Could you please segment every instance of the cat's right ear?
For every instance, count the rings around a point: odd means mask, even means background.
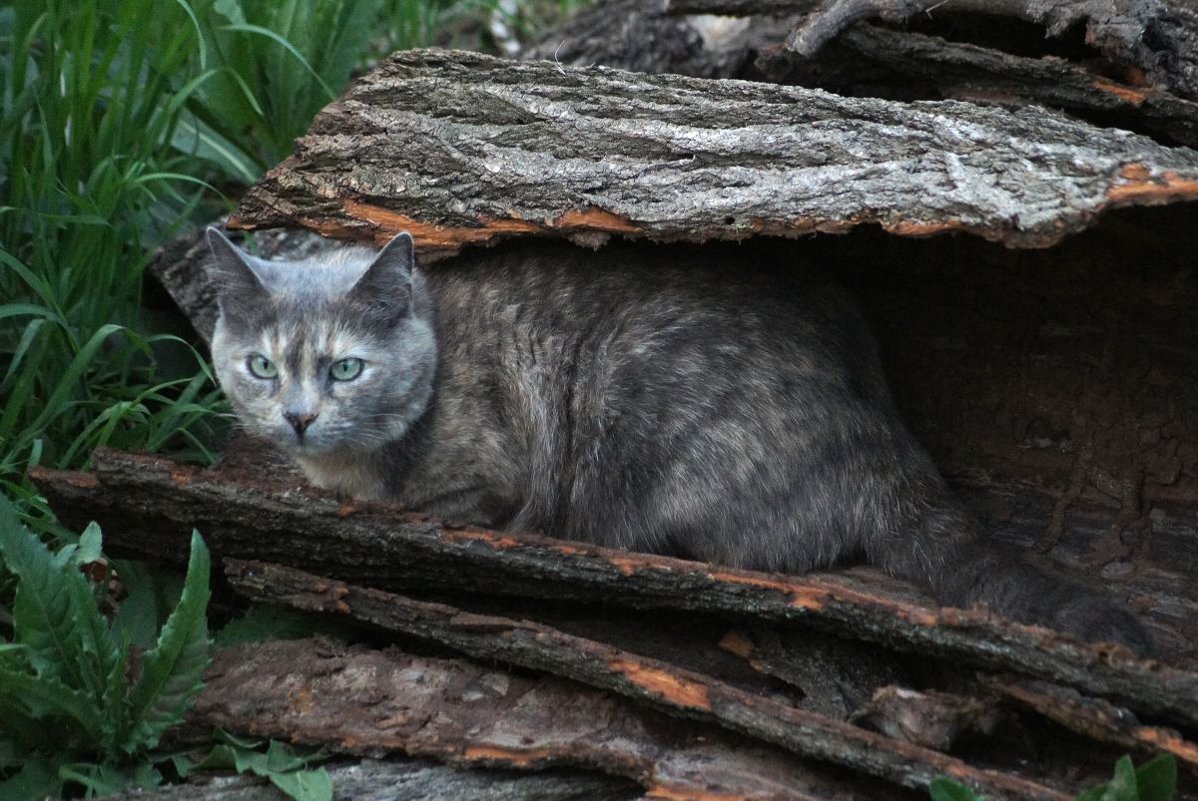
[[[207,230],[206,237],[212,256],[213,278],[217,286],[217,293],[222,306],[232,302],[252,303],[268,294],[249,257],[218,229],[210,226]]]

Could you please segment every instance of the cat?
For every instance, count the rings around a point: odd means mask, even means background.
[[[284,447],[316,486],[363,499],[388,498],[444,518],[758,570],[802,573],[860,559],[927,588],[941,604],[966,608],[981,602],[1004,616],[1148,653],[1151,642],[1141,622],[1110,595],[1052,575],[987,542],[981,526],[952,495],[930,458],[904,426],[890,397],[871,334],[850,296],[834,285],[792,265],[730,263],[727,249],[610,245],[594,253],[566,244],[519,244],[423,270],[415,264],[412,238],[401,232],[379,252],[350,247],[302,262],[268,262],[244,253],[215,229],[208,230],[220,311],[212,342],[214,369],[245,430]]]

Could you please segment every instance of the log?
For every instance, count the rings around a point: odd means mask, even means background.
[[[850,779],[776,749],[760,746],[693,721],[683,726],[610,695],[552,677],[516,675],[459,660],[419,657],[391,649],[385,652],[319,640],[297,640],[236,646],[218,651],[205,677],[205,688],[177,737],[183,742],[205,739],[212,728],[317,746],[336,753],[378,757],[397,753],[446,761],[459,766],[532,770],[565,766],[597,770],[639,783],[649,797],[661,799],[713,798],[761,801],[860,801],[881,797],[911,798],[891,785],[860,778]]]
[[[535,773],[479,768],[466,770],[428,760],[391,756],[386,761],[364,760],[354,764],[333,765],[327,768],[334,790],[333,801],[515,801],[632,801],[642,797],[639,785],[597,773],[566,770],[551,770]],[[248,776],[209,777],[186,784],[168,786],[152,791],[138,790],[104,796],[102,801],[284,801],[288,797],[264,779]]]
[[[1088,226],[1106,209],[1198,198],[1198,154],[1032,109],[1012,111],[953,102],[904,105],[875,99],[841,98],[814,90],[601,69],[575,69],[548,62],[516,63],[470,53],[425,50],[395,54],[319,115],[294,154],[248,192],[229,225],[250,228],[299,224],[328,236],[385,239],[402,229],[410,231],[425,254],[444,255],[468,244],[529,235],[569,236],[594,246],[614,234],[665,241],[737,240],[760,234],[796,235],[819,231],[842,232],[867,222],[910,237],[961,230],[1015,247],[1044,247]]]
[[[865,81],[873,88],[889,86],[894,95],[909,97],[913,94],[1008,106],[1038,104],[1065,111],[1105,127],[1118,127],[1147,134],[1165,142],[1193,147],[1198,145],[1198,102],[1156,88],[1126,83],[1062,58],[1032,58],[910,31],[900,32],[866,24],[857,25],[838,36],[836,52],[823,51],[813,62],[781,47],[762,52],[755,65],[772,81],[816,86],[833,91],[852,93]]]
[[[646,701],[673,714],[712,723],[812,759],[832,763],[920,790],[941,774],[950,775],[991,798],[1062,799],[1062,793],[1021,777],[976,768],[945,754],[873,733],[817,713],[798,710],[786,703],[748,693],[717,679],[593,640],[574,636],[540,623],[469,613],[449,605],[423,602],[390,593],[338,582],[275,565],[226,559],[226,575],[237,590],[256,600],[283,604],[307,611],[341,614],[395,632],[443,644],[481,661],[497,660],[522,667],[543,670],[640,701]]]
[[[1198,674],[1138,659],[1121,647],[1085,644],[1044,629],[1004,621],[979,610],[935,610],[895,582],[871,573],[788,577],[729,569],[660,556],[634,554],[534,536],[490,532],[441,522],[382,503],[339,502],[289,483],[271,488],[258,477],[196,470],[164,459],[100,451],[95,455],[96,475],[39,470],[33,477],[66,525],[100,519],[108,547],[182,562],[190,530],[201,529],[217,556],[266,560],[382,589],[441,586],[457,593],[479,591],[502,595],[600,601],[625,606],[733,613],[758,620],[820,623],[841,633],[894,647],[1064,683],[1091,694],[1114,697],[1134,709],[1198,725]]]
[[[953,2],[940,4],[933,14],[920,14],[904,21],[901,31],[861,22],[846,29],[811,57],[801,56],[784,46],[789,33],[822,4],[816,0],[672,0],[667,4],[606,0],[584,7],[522,56],[527,59],[548,59],[577,66],[599,65],[652,73],[670,72],[703,77],[742,78],[825,89],[843,95],[908,101],[950,99],[1009,106],[1036,104],[1067,111],[1101,127],[1117,127],[1151,135],[1167,144],[1198,145],[1198,102],[1146,84],[1143,71],[1137,66],[1108,59],[1099,66],[1060,55],[1034,57],[1027,50],[1054,49],[1029,25],[1019,25],[1014,18],[959,14]],[[1064,54],[1074,47],[1070,41],[1056,47]]]
[[[1108,58],[1139,67],[1151,82],[1177,94],[1198,99],[1198,7],[1185,0],[1034,0],[951,0],[951,10],[1012,17],[1045,26],[1049,36],[1056,36],[1075,26],[1084,26],[1086,43],[1097,48]],[[947,9],[944,0],[830,0],[820,11],[809,16],[789,40],[787,46],[800,55],[811,56],[838,34],[855,23],[880,17],[893,22],[902,22],[916,15]]]

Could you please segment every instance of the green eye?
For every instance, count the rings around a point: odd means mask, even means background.
[[[256,377],[262,379],[272,379],[278,376],[278,372],[277,367],[269,360],[261,354],[252,354],[248,360],[248,370]]]
[[[358,377],[361,373],[364,367],[364,363],[362,359],[354,357],[349,357],[333,363],[330,369],[330,375],[332,379],[339,381],[349,381]]]

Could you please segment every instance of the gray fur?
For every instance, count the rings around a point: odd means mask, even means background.
[[[314,484],[361,498],[390,498],[441,517],[761,570],[805,572],[860,558],[927,587],[946,605],[969,606],[981,601],[1004,615],[1147,651],[1149,639],[1139,622],[1111,597],[1048,574],[986,544],[979,526],[952,496],[930,459],[897,418],[871,338],[853,303],[841,291],[791,267],[722,263],[729,250],[610,246],[595,254],[564,245],[524,244],[423,272],[412,263],[410,238],[401,233],[381,254],[349,249],[315,263],[265,263],[244,254],[212,231],[222,312],[212,343],[216,371],[246,430],[288,448]],[[360,379],[338,383],[327,378],[329,364],[348,355],[367,361]],[[281,366],[278,380],[252,376],[246,360],[257,351]],[[316,415],[302,433],[284,417]]]

